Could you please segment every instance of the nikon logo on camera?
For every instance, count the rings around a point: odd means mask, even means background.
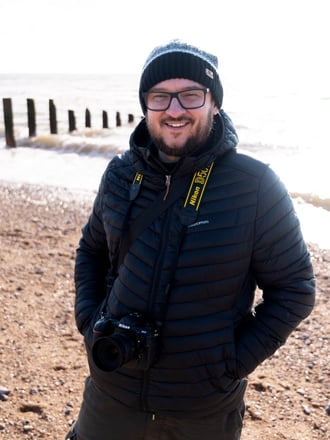
[[[144,316],[137,312],[133,312],[118,320],[111,316],[103,317],[95,323],[93,330],[94,336],[92,350],[92,354],[95,365],[103,371],[111,372],[125,365],[129,367],[141,370],[147,370],[154,363],[158,353],[158,343],[159,331],[158,327],[155,323],[147,321]]]

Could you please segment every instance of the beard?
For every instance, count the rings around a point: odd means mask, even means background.
[[[146,120],[147,126],[152,140],[157,149],[165,154],[165,155],[179,158],[193,153],[199,149],[207,140],[213,127],[213,122],[214,116],[211,108],[206,117],[206,121],[204,121],[198,125],[194,133],[189,137],[187,139],[184,145],[176,146],[174,142],[169,146],[161,135],[155,133],[155,131],[149,123],[147,118]],[[179,123],[178,122],[182,121],[182,118],[175,119],[171,118],[167,118],[166,121]]]

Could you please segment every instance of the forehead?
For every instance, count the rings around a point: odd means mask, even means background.
[[[201,84],[197,82],[188,79],[178,78],[173,78],[175,79],[171,79],[160,82],[156,84],[150,89],[151,91],[156,90],[170,91],[175,90],[179,90],[194,87],[202,88],[205,87]]]

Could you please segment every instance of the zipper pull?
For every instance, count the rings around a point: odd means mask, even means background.
[[[166,200],[167,197],[169,192],[171,180],[171,175],[166,175],[165,178],[166,176],[165,184],[166,188],[165,193],[163,199],[164,200]]]

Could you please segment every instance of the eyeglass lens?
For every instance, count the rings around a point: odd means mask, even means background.
[[[202,107],[205,103],[205,97],[208,89],[191,89],[173,93],[167,92],[148,92],[145,96],[146,101],[146,105],[148,109],[157,111],[164,110],[168,109],[170,105],[173,98],[177,98],[181,106],[185,109],[192,109]]]

